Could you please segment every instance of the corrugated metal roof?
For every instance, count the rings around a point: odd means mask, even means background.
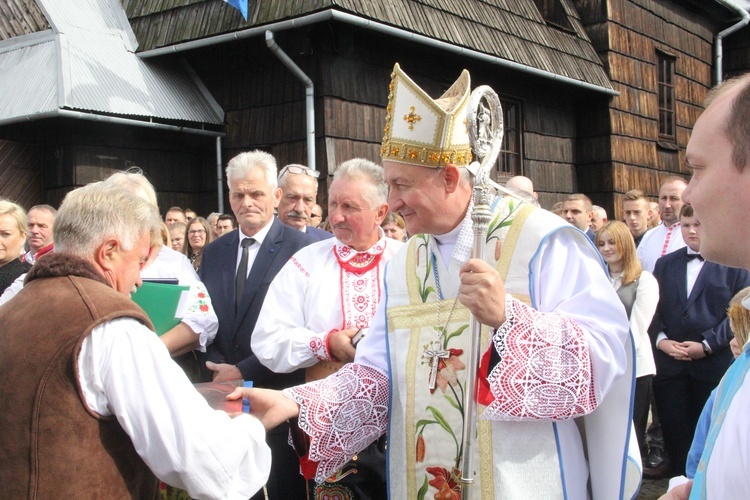
[[[57,80],[55,76],[57,72],[57,53],[54,39],[48,41],[29,46],[17,48],[0,54],[0,97],[0,120],[9,118],[53,111],[57,108]]]
[[[135,55],[136,42],[119,2],[92,0],[37,0],[55,32],[53,41],[3,51],[4,47],[19,43],[13,40],[0,41],[0,94],[14,98],[0,100],[0,120],[61,108],[126,116],[137,116],[211,124],[223,124],[224,112],[193,78],[192,74],[175,62],[145,61]],[[13,71],[1,71],[5,67]]]

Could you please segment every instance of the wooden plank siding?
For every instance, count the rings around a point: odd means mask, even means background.
[[[560,30],[547,24],[531,0],[506,0],[502,2],[478,2],[474,0],[380,0],[364,2],[360,0],[255,1],[247,22],[233,9],[225,3],[212,0],[175,0],[167,2],[156,0],[123,0],[123,6],[139,42],[139,51],[147,50],[298,17],[328,9],[339,11],[399,28],[437,40],[489,54],[554,73],[609,88],[610,84],[602,68],[602,63],[593,49],[574,8],[567,5],[566,11],[572,30]]]
[[[662,180],[673,174],[688,176],[683,159],[691,128],[702,110],[702,102],[712,83],[712,55],[714,34],[724,27],[722,21],[697,2],[679,2],[671,0],[631,0],[600,2],[593,0],[574,0],[584,24],[592,35],[592,41],[609,72],[614,88],[621,93],[599,112],[609,115],[611,136],[595,135],[587,122],[581,122],[582,132],[579,146],[578,181],[582,191],[599,200],[612,218],[620,219],[622,194],[631,189],[641,189],[655,199]],[[657,70],[657,54],[659,50],[675,57],[674,81],[675,143],[671,144],[660,142],[658,121],[659,113]],[[602,151],[608,147],[611,152],[611,183],[600,183],[587,174],[595,167],[605,172]],[[610,184],[612,193],[604,192]]]
[[[34,145],[4,140],[0,140],[0,196],[18,204],[27,210],[33,206],[42,203],[41,172],[40,164],[41,156],[38,149]]]
[[[39,7],[34,0],[3,0],[0,4],[0,41],[50,29],[50,25]]]
[[[160,208],[164,211],[171,205],[188,206],[205,216],[216,208],[215,142],[214,138],[119,125],[102,124],[69,119],[53,119],[3,128],[3,135],[28,138],[30,143],[13,155],[3,154],[7,143],[14,144],[19,143],[0,140],[0,195],[11,198],[22,193],[27,200],[22,201],[26,208],[42,202],[58,207],[68,190],[102,179],[115,172],[134,166],[140,167],[155,187]]]

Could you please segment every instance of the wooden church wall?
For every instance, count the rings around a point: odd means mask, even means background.
[[[611,99],[608,108],[595,111],[596,119],[580,121],[582,139],[578,148],[586,156],[579,168],[579,182],[583,191],[593,193],[592,198],[600,201],[607,210],[619,219],[622,195],[630,189],[640,189],[655,199],[661,182],[670,175],[689,175],[684,165],[684,152],[692,126],[700,113],[703,99],[711,86],[712,42],[716,27],[704,16],[671,0],[628,0],[617,2],[574,0],[594,44],[607,67],[614,86],[621,94]],[[657,58],[658,51],[675,56],[674,92],[675,96],[675,139],[669,142],[659,137],[659,118]],[[600,185],[588,172],[592,168],[610,172],[608,182]],[[595,128],[603,125],[603,120],[607,120],[606,133],[597,133]],[[609,141],[609,155],[604,151]]]

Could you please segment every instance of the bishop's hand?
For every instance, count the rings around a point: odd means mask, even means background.
[[[299,405],[294,401],[284,396],[281,391],[266,389],[237,387],[231,394],[227,395],[227,400],[236,400],[242,398],[248,399],[250,406],[250,413],[259,419],[267,431],[276,427],[285,421],[298,416],[299,414]]]
[[[466,306],[479,322],[496,329],[504,323],[506,318],[505,309],[505,301],[506,293],[502,279],[499,273],[487,263],[478,259],[470,259],[460,269],[459,301]]]

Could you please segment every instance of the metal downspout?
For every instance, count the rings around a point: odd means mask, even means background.
[[[223,179],[222,151],[221,148],[221,136],[216,136],[216,166],[217,184],[218,206],[218,211],[223,214],[224,212],[223,187],[224,180]]]
[[[306,126],[307,148],[307,166],[311,169],[316,170],[315,159],[315,124],[314,101],[314,85],[312,81],[276,43],[272,31],[266,29],[265,33],[266,45],[299,80],[305,85],[306,105]]]
[[[730,0],[716,0],[717,2],[738,13],[742,19],[733,25],[717,34],[715,38],[714,50],[715,54],[714,59],[715,83],[718,84],[723,81],[723,45],[722,47],[723,38],[731,34],[745,26],[750,22],[750,13]]]

